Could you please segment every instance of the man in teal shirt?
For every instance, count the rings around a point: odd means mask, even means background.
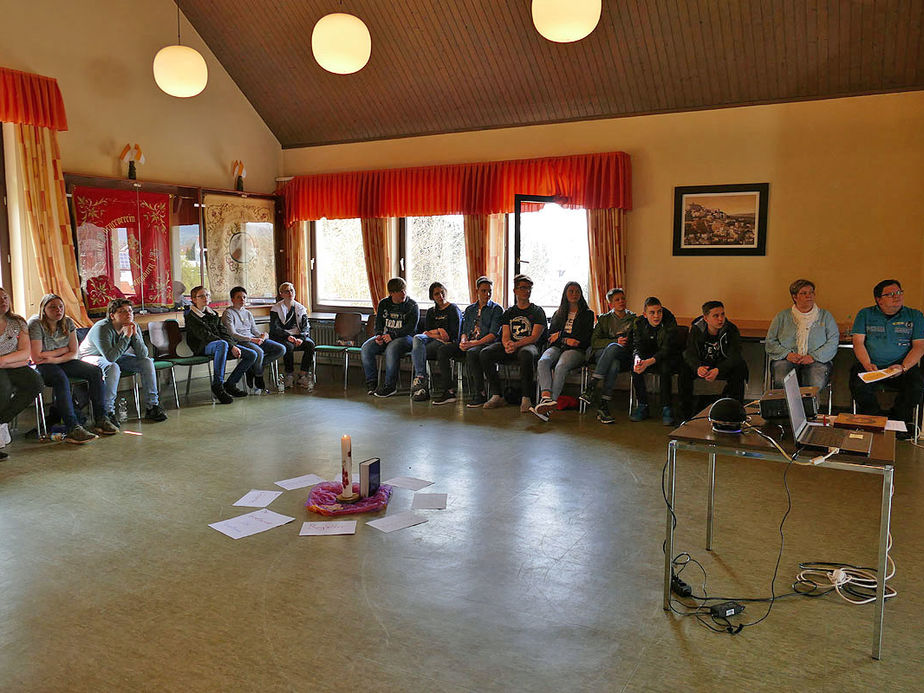
[[[912,413],[924,394],[924,375],[921,370],[920,361],[924,351],[924,316],[921,311],[903,306],[903,291],[899,280],[889,279],[879,282],[873,289],[876,305],[864,308],[858,312],[852,329],[854,350],[857,360],[851,372],[850,390],[861,414],[882,415],[875,393],[885,385],[898,392],[889,418],[908,422],[909,430],[913,430]],[[859,373],[889,368],[895,373],[890,378],[872,383],[864,383],[859,377]],[[912,434],[906,433],[898,437],[907,438]]]

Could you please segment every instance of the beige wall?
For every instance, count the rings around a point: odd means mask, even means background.
[[[241,158],[247,167],[246,189],[256,192],[272,192],[280,169],[282,147],[184,17],[181,26],[183,43],[197,49],[205,58],[209,71],[209,83],[202,95],[189,99],[178,99],[162,93],[153,81],[152,62],[157,50],[176,40],[176,6],[172,0],[84,0],[75,3],[56,0],[0,0],[0,20],[3,28],[0,43],[0,66],[56,77],[63,94],[70,130],[59,135],[65,171],[106,176],[126,176],[126,165],[118,163],[118,155],[126,142],[139,143],[147,158],[137,175],[141,179],[225,188],[232,188],[231,161]]]
[[[818,302],[843,322],[871,301],[871,286],[883,277],[898,277],[906,287],[908,304],[924,308],[924,128],[924,92],[908,93],[529,127],[282,151],[284,175],[453,163],[622,150],[632,154],[634,209],[629,215],[628,286],[631,307],[638,308],[645,294],[655,294],[679,314],[693,315],[704,300],[715,298],[724,300],[731,318],[768,319],[790,303],[786,288],[792,279],[806,275],[818,284]],[[738,182],[770,182],[767,256],[754,258],[714,258],[672,257],[673,186]]]

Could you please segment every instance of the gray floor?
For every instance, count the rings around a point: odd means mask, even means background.
[[[336,384],[323,384],[316,393],[252,397],[229,406],[211,406],[203,395],[162,424],[128,424],[142,436],[125,435],[81,446],[30,443],[17,436],[0,468],[0,687],[5,691],[504,691],[720,689],[920,691],[924,659],[920,622],[924,568],[922,449],[899,445],[893,519],[896,599],[886,605],[883,661],[871,660],[872,606],[850,606],[836,597],[778,600],[767,620],[734,636],[709,632],[693,619],[665,614],[660,605],[664,509],[660,488],[667,430],[657,422],[629,424],[623,411],[613,427],[569,411],[544,424],[511,408],[493,411],[411,404],[405,396],[376,401],[354,387],[346,396]],[[247,511],[230,505],[251,488],[272,489],[274,481],[311,472],[335,477],[341,433],[353,435],[355,459],[381,456],[385,475],[412,475],[436,481],[429,490],[450,494],[447,511],[426,511],[429,523],[387,535],[359,524],[355,537],[299,538],[302,521],[307,490],[286,492],[269,507],[297,519],[295,523],[234,542],[206,525]],[[687,452],[678,459],[678,550],[689,550],[708,570],[708,593],[736,597],[767,595],[780,541],[777,529],[786,505],[781,463],[719,459],[716,551],[703,550],[705,459]],[[876,477],[794,466],[788,473],[794,508],[788,520],[776,591],[787,591],[801,559],[870,564],[875,560],[879,491]],[[409,509],[413,493],[396,488],[388,513]],[[744,615],[756,621],[767,606],[750,603]]]

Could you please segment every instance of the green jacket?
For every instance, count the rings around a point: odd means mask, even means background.
[[[631,329],[636,316],[632,311],[626,310],[626,315],[620,319],[612,310],[599,316],[591,338],[591,347],[594,351],[604,348],[622,335],[630,336]]]

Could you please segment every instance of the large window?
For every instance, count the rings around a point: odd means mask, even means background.
[[[467,304],[469,295],[465,254],[463,220],[461,215],[450,216],[408,217],[405,221],[404,247],[405,251],[405,277],[408,284],[408,295],[420,305],[433,304],[429,299],[428,288],[432,282],[438,281],[446,286],[449,300],[458,304]]]
[[[313,303],[316,308],[329,308],[350,307],[371,308],[371,304],[363,250],[361,224],[360,219],[327,220],[321,219],[313,223],[312,245],[313,251]]]
[[[509,245],[510,265],[516,271],[510,273],[509,283],[512,289],[513,274],[517,271],[529,275],[535,283],[530,299],[550,312],[559,306],[564,285],[569,281],[578,281],[587,297],[589,284],[589,265],[587,223],[585,209],[567,209],[553,203],[546,203],[538,210],[520,211],[519,238],[517,238],[516,224],[511,224],[511,236]],[[519,248],[519,257],[516,256],[515,248]]]

